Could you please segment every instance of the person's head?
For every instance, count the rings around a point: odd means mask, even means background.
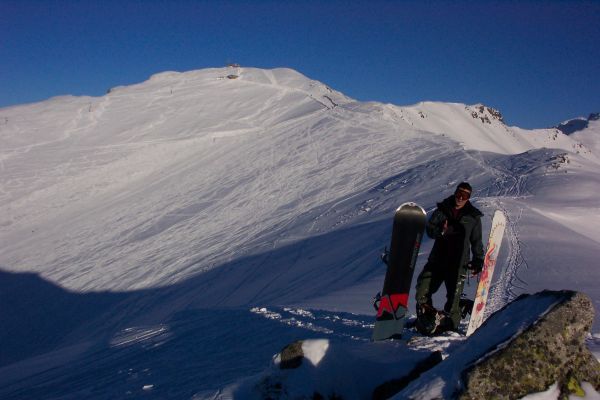
[[[457,187],[454,196],[456,207],[460,209],[467,203],[470,197],[472,192],[472,188],[470,184],[466,182],[461,182]]]

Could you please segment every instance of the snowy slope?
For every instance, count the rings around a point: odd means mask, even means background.
[[[555,129],[528,131],[504,125],[498,112],[482,105],[423,103],[407,107],[357,102],[292,70],[230,67],[181,73],[165,72],[137,85],[115,88],[102,97],[59,97],[40,103],[0,109],[0,260],[1,288],[0,337],[5,344],[0,355],[0,398],[22,397],[119,396],[123,394],[186,397],[215,389],[261,370],[265,361],[293,338],[327,336],[341,341],[368,340],[372,321],[370,297],[380,289],[384,272],[377,254],[388,244],[393,210],[404,201],[417,201],[429,211],[463,179],[475,186],[475,204],[485,212],[484,229],[488,229],[493,209],[504,208],[509,218],[509,229],[499,265],[506,270],[505,279],[497,279],[493,305],[497,308],[519,293],[551,288],[584,290],[600,308],[596,256],[600,251],[597,190],[600,165],[590,131],[568,136]],[[417,267],[422,267],[432,243],[426,240]]]
[[[423,102],[410,107],[397,108],[402,119],[412,126],[425,131],[447,135],[462,144],[466,149],[470,149],[505,154],[513,154],[520,153],[537,148],[558,148],[567,150],[597,161],[597,154],[592,154],[591,149],[585,146],[575,137],[564,135],[557,129],[548,129],[526,130],[516,127],[506,126],[499,111],[481,104],[468,106],[463,104],[451,103]]]

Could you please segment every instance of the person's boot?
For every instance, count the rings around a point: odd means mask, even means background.
[[[424,335],[433,335],[440,322],[438,315],[439,313],[437,309],[427,303],[417,304],[417,319],[415,325],[418,332]]]

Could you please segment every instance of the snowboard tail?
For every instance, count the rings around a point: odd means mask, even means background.
[[[401,337],[406,321],[409,293],[417,257],[426,223],[426,213],[421,207],[414,203],[404,203],[395,212],[389,256],[387,258],[387,269],[382,292],[375,304],[377,311],[375,326],[372,338],[375,341]]]

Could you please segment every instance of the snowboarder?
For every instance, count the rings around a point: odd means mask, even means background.
[[[437,204],[437,208],[433,213],[426,226],[427,235],[435,240],[434,245],[427,262],[417,279],[416,292],[417,314],[417,329],[426,334],[433,334],[440,333],[446,330],[457,330],[461,319],[460,300],[468,269],[476,276],[482,269],[484,258],[481,218],[483,214],[469,202],[472,191],[471,185],[465,181],[458,185],[454,194]],[[447,300],[444,307],[444,312],[439,312],[433,307],[432,296],[440,287],[443,282],[445,284]],[[469,252],[472,252],[472,258],[469,262]]]

